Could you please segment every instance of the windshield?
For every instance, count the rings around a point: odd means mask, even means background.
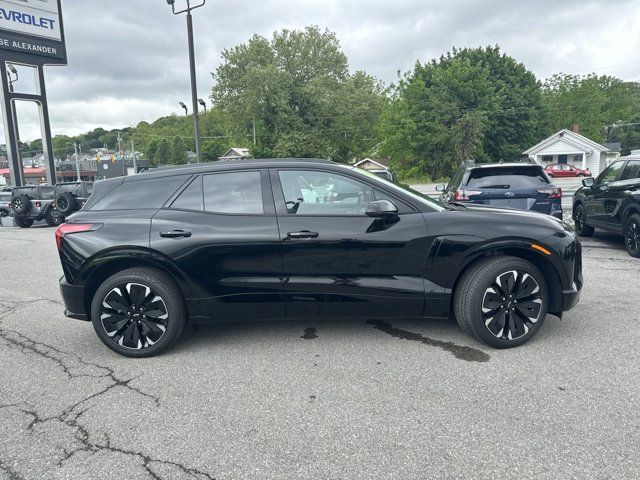
[[[512,167],[480,168],[471,171],[466,184],[467,187],[475,188],[494,189],[528,189],[543,185],[548,185],[549,182],[541,168],[533,166],[534,167]]]
[[[400,186],[376,175],[363,169],[345,166],[341,166],[342,168],[349,169],[362,175],[367,177],[377,183],[383,184],[392,191],[399,192],[409,196],[412,199],[419,203],[437,211],[443,211],[447,209],[439,202],[426,196],[405,186]]]

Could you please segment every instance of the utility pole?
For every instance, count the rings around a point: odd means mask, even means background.
[[[131,141],[131,149],[133,161],[133,164],[134,174],[137,174],[137,160],[135,152],[134,143],[133,138]]]
[[[120,132],[118,132],[117,143],[118,141],[118,151],[120,154],[123,164],[122,175],[126,177],[126,162],[123,151],[122,150],[122,141]]]
[[[256,145],[256,129],[255,118],[255,114],[253,117],[253,142],[254,148]],[[252,154],[254,154],[253,151]]]
[[[196,75],[195,60],[192,16],[191,11],[206,4],[206,0],[200,0],[197,4],[192,5],[193,0],[186,0],[187,6],[184,10],[176,10],[175,5],[175,0],[167,0],[167,3],[171,6],[173,14],[176,15],[183,13],[187,13],[187,22],[188,44],[191,87],[192,99],[192,111],[194,128],[194,132],[197,162],[202,162],[201,141],[200,125],[199,120]]]
[[[76,163],[77,177],[77,181],[80,182],[81,180],[81,173],[79,161],[78,148],[78,143],[74,141],[74,146]]]

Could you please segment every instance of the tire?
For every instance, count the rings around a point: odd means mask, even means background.
[[[549,178],[554,178],[554,175],[552,174],[547,174]]]
[[[30,211],[32,206],[30,198],[24,194],[15,196],[11,203],[11,208],[14,213],[18,215],[22,215],[26,214]]]
[[[4,209],[0,209],[0,218],[7,217],[9,215],[9,211]]]
[[[593,235],[595,228],[586,224],[587,219],[585,210],[582,204],[578,204],[574,209],[573,215],[575,226],[576,231],[580,236],[584,237],[588,237]]]
[[[56,227],[63,223],[64,223],[64,217],[61,215],[57,213],[51,208],[47,213],[45,217],[45,220],[48,226],[52,227]]]
[[[76,210],[78,206],[78,202],[74,195],[69,192],[62,192],[55,200],[56,209],[61,213],[66,216],[70,215],[72,213]]]
[[[640,214],[631,214],[625,223],[624,230],[625,245],[629,255],[636,258],[640,258]]]
[[[575,176],[579,178],[580,177],[584,177],[585,175],[581,173],[580,173]]]
[[[15,225],[21,228],[29,228],[33,225],[34,221],[33,219],[29,218],[19,217],[15,217],[14,220]]]
[[[124,356],[140,358],[154,356],[168,348],[181,336],[186,320],[186,311],[181,293],[171,278],[158,270],[146,268],[133,268],[116,273],[103,282],[94,295],[91,306],[91,317],[94,328],[101,341],[110,349]]]
[[[456,319],[462,330],[478,340],[494,348],[510,348],[523,344],[533,337],[543,324],[548,310],[548,289],[544,276],[534,265],[520,258],[508,256],[489,257],[479,262],[463,274],[454,293],[454,312]]]

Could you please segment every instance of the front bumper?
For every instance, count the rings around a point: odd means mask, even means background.
[[[574,283],[572,289],[568,290],[563,290],[562,295],[562,311],[564,312],[570,310],[576,306],[580,299],[581,291]]]
[[[64,276],[61,277],[59,282],[61,295],[65,306],[64,315],[70,318],[86,321],[90,321],[89,317],[87,314],[84,304],[84,286],[69,285]]]

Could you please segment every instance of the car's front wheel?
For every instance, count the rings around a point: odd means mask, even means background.
[[[98,336],[107,347],[122,355],[132,357],[147,357],[155,355],[169,347],[181,336],[186,319],[184,301],[177,287],[170,277],[160,271],[146,268],[133,268],[115,274],[107,279],[97,290],[92,301],[91,312],[92,323]]]
[[[624,231],[625,243],[628,253],[633,257],[640,257],[640,214],[633,214],[626,220]]]
[[[496,348],[508,348],[520,345],[529,340],[541,327],[546,317],[548,306],[548,291],[545,278],[535,266],[520,258],[508,256],[499,256],[485,259],[476,264],[463,274],[454,294],[454,311],[457,322],[464,331],[484,343]]]
[[[594,227],[590,226],[586,224],[586,215],[585,210],[582,204],[580,204],[575,207],[573,215],[575,226],[576,231],[580,236],[587,237],[592,236],[595,230]]]

